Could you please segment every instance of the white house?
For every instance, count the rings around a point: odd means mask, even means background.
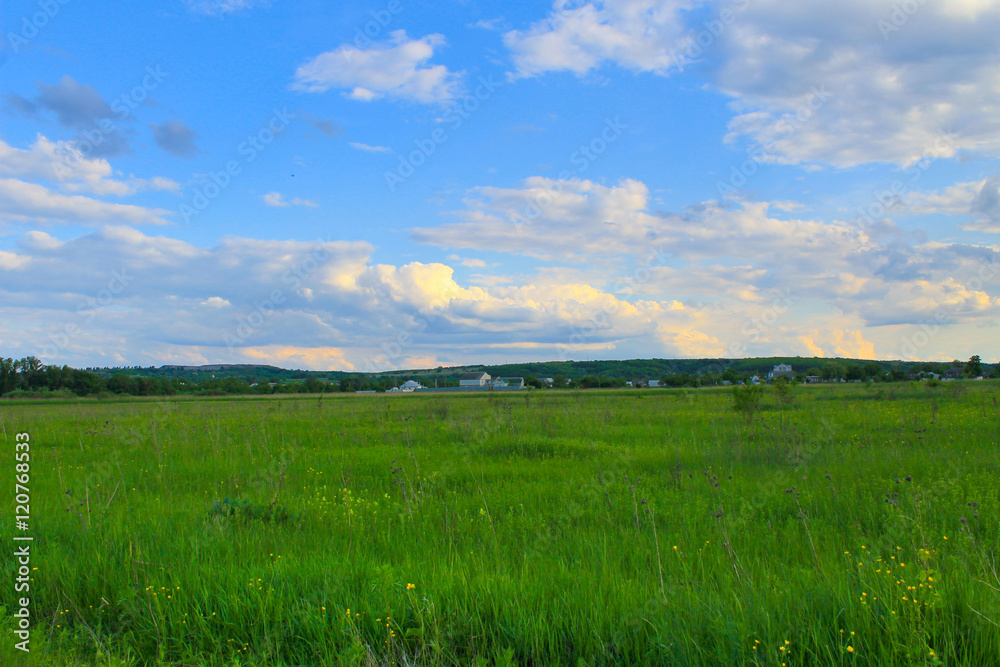
[[[773,367],[773,370],[768,373],[768,380],[772,380],[777,378],[784,377],[791,379],[794,378],[794,373],[790,364],[778,364]]]
[[[650,387],[660,387],[661,385],[661,381],[659,380],[654,380],[652,379],[647,382],[647,386]]]
[[[401,389],[404,392],[411,392],[417,389],[422,389],[423,387],[420,383],[414,380],[408,380],[402,384]]]
[[[477,372],[479,373],[466,373],[461,376],[459,383],[460,387],[485,386],[489,384],[492,378],[488,373]]]

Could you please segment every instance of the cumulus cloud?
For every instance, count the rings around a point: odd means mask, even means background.
[[[650,211],[649,188],[639,180],[625,179],[610,187],[587,180],[558,180],[531,176],[518,188],[475,187],[465,201],[466,209],[455,213],[465,221],[411,231],[417,241],[452,248],[471,248],[512,252],[545,260],[588,261],[647,254],[652,246],[688,261],[722,257],[744,257],[787,252],[787,262],[799,262],[794,254],[806,249],[840,257],[868,243],[861,232],[844,224],[804,220],[781,220],[768,215],[770,204],[745,202],[733,207],[709,200],[680,212]]]
[[[973,220],[960,224],[964,230],[1000,233],[1000,175],[975,181],[960,182],[936,191],[914,191],[901,198],[900,207],[911,213],[920,214],[940,214],[956,216],[969,216]]]
[[[0,254],[0,333],[13,349],[37,354],[66,323],[79,323],[79,308],[114,283],[113,307],[102,307],[76,337],[44,359],[51,362],[112,363],[112,353],[122,355],[121,363],[162,363],[181,358],[196,363],[236,361],[369,370],[405,365],[410,360],[549,358],[577,359],[600,352],[617,356],[731,356],[733,349],[755,354],[809,354],[814,347],[829,355],[886,356],[898,348],[905,329],[943,307],[949,312],[947,339],[935,344],[950,356],[983,345],[981,324],[1000,314],[997,282],[968,280],[987,257],[1000,257],[994,249],[940,245],[910,249],[910,260],[925,264],[930,280],[895,281],[876,275],[839,271],[850,262],[810,256],[812,275],[797,268],[781,278],[796,281],[785,294],[766,285],[773,268],[690,264],[701,272],[687,279],[679,268],[655,265],[646,274],[629,269],[595,273],[543,271],[489,286],[460,283],[447,264],[414,262],[399,266],[373,263],[371,244],[330,240],[281,241],[226,237],[208,248],[118,225],[65,241],[37,231],[22,235],[15,249]],[[680,282],[714,277],[727,291],[713,299],[688,295]],[[2,323],[13,321],[32,323],[15,331]],[[874,322],[875,313],[891,310],[892,316]],[[775,317],[766,315],[778,304],[784,304]],[[742,275],[744,296],[737,289]]]
[[[996,155],[1000,150],[1000,82],[995,75],[1000,56],[991,46],[1000,27],[1000,2],[918,4],[916,12],[904,13],[895,1],[850,0],[833,4],[810,0],[790,6],[777,0],[752,2],[714,43],[706,71],[716,87],[734,97],[737,114],[731,124],[730,140],[744,135],[765,148],[777,161],[791,164],[815,162],[847,167],[877,161],[909,166],[925,158],[948,158],[964,150]],[[813,90],[829,91],[817,106]]]
[[[323,92],[332,88],[349,89],[348,98],[366,102],[384,97],[426,104],[440,104],[452,100],[458,91],[458,75],[448,70],[445,66],[428,64],[436,49],[446,44],[442,35],[434,34],[418,39],[410,39],[402,29],[391,32],[389,41],[373,44],[363,49],[345,43],[333,50],[321,54],[301,65],[296,71],[292,88],[304,92]]]
[[[628,69],[666,74],[677,64],[676,54],[688,41],[679,13],[697,3],[680,0],[611,0],[579,4],[556,0],[551,14],[523,31],[513,30],[504,34],[504,44],[511,51],[517,76],[532,76],[552,71],[569,71],[582,75],[606,63],[613,63]]]
[[[769,161],[790,164],[826,164],[845,168],[875,161],[909,166],[924,159],[950,158],[964,151],[1000,154],[1000,81],[996,76],[1000,55],[992,46],[1000,29],[1000,2],[990,0],[902,5],[894,0],[847,0],[833,4],[819,0],[806,0],[792,6],[780,0],[741,2],[722,0],[658,2],[654,0],[612,0],[572,3],[557,1],[549,16],[524,30],[509,31],[503,38],[515,64],[515,76],[533,76],[558,70],[584,74],[606,64],[666,76],[675,68],[697,68],[713,88],[734,98],[728,141],[749,139]]]
[[[15,148],[0,139],[0,176],[39,179],[58,184],[60,188],[68,192],[87,192],[92,194],[121,196],[130,195],[140,190],[177,190],[181,186],[173,180],[161,177],[146,179],[131,177],[124,179],[116,178],[111,166],[106,159],[87,157],[72,142],[53,141],[38,133],[34,145],[26,149]]]
[[[881,233],[880,228],[861,228],[847,222],[777,217],[768,202],[724,204],[710,200],[677,212],[650,211],[649,194],[644,183],[625,180],[611,187],[583,180],[557,182],[544,178],[528,178],[519,188],[475,188],[465,200],[466,208],[455,214],[464,220],[431,228],[412,229],[413,239],[448,248],[477,248],[601,268],[593,271],[593,280],[610,269],[647,276],[646,281],[622,283],[633,296],[647,296],[660,301],[673,297],[686,303],[741,304],[753,308],[769,300],[775,291],[795,291],[801,299],[856,319],[855,326],[886,326],[925,321],[940,308],[947,309],[950,321],[983,321],[999,314],[1000,269],[992,269],[1000,257],[1000,247],[936,243],[898,233]],[[963,288],[983,270],[998,274],[989,284]],[[964,210],[968,211],[969,194],[965,196]],[[891,220],[882,226],[892,232]],[[778,209],[791,210],[785,201]]]

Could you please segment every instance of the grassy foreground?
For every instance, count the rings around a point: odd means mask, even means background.
[[[934,386],[907,385],[798,387],[787,404],[770,392],[752,422],[733,411],[731,393],[719,390],[551,391],[497,395],[386,395],[156,401],[3,403],[0,418],[7,461],[5,551],[12,552],[14,433],[28,431],[32,442],[32,653],[13,650],[16,562],[3,558],[2,623],[1,665],[574,665],[629,664],[726,665],[1000,665],[1000,512],[1000,392],[995,381]]]

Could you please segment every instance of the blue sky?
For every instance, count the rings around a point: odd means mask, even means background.
[[[74,366],[269,362],[284,367],[362,371],[525,360],[785,355],[998,360],[1000,189],[1000,1],[781,3],[771,0],[502,3],[176,1],[87,3],[34,1],[3,3],[0,59],[0,354]]]

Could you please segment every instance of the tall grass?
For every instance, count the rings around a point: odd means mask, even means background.
[[[0,422],[10,452],[15,431],[29,431],[32,437],[33,637],[30,657],[13,650],[12,634],[0,645],[0,663],[51,665],[586,665],[619,664],[736,665],[1000,665],[1000,584],[995,563],[1000,542],[1000,410],[996,383],[957,386],[799,387],[781,401],[769,393],[752,418],[734,411],[731,392],[714,390],[552,391],[498,395],[414,395],[3,404]],[[14,564],[3,560],[8,585],[0,587],[5,627],[12,627]]]

